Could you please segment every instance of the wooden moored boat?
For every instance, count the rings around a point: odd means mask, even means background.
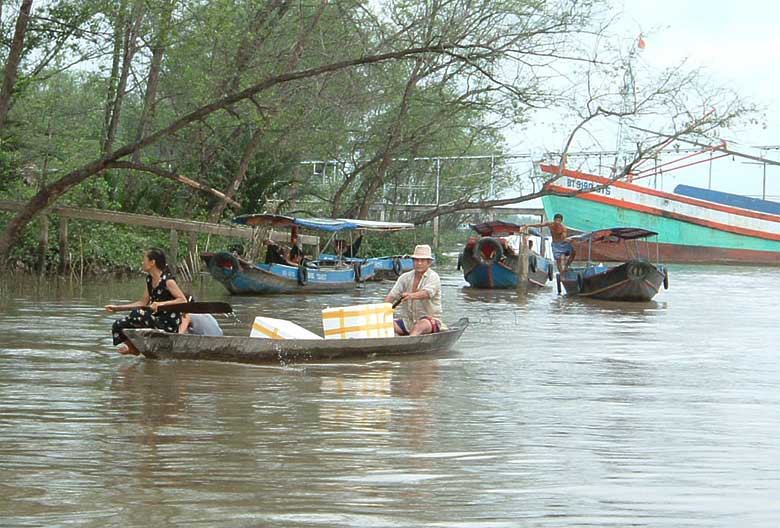
[[[632,182],[616,181],[588,173],[567,169],[559,173],[559,166],[541,165],[540,170],[554,178],[544,187],[553,193],[541,197],[545,211],[550,218],[557,213],[563,214],[565,225],[581,231],[590,231],[605,225],[636,225],[658,232],[658,256],[665,262],[715,264],[733,263],[763,265],[780,265],[780,203],[678,184],[673,193],[665,192],[634,183],[654,172],[641,171]],[[620,258],[609,244],[594,249],[594,259],[613,260]],[[663,168],[668,173],[672,168]],[[571,194],[577,190],[582,194]]]
[[[523,230],[525,226],[501,221],[494,221],[470,226],[481,236],[469,238],[458,260],[458,268],[463,270],[464,278],[472,287],[488,289],[516,288],[518,280],[516,269],[518,256],[507,237]],[[543,288],[553,277],[553,262],[545,257],[546,241],[540,232],[533,230],[529,240],[535,241],[535,247],[528,251],[528,284]],[[539,247],[540,253],[534,249]]]
[[[309,267],[305,263],[296,267],[280,264],[250,263],[240,260],[230,253],[222,252],[209,256],[208,267],[210,274],[232,294],[252,295],[294,293],[327,293],[353,290],[356,285],[372,276],[374,272],[373,264],[369,262],[357,262],[341,267]]]
[[[469,324],[468,318],[462,318],[452,327],[439,333],[410,337],[369,338],[355,339],[293,339],[289,340],[223,336],[217,337],[167,333],[159,330],[143,329],[126,329],[125,334],[132,343],[146,358],[157,359],[204,360],[249,363],[320,361],[348,357],[367,357],[380,356],[385,357],[444,353],[453,347]]]
[[[558,293],[561,293],[561,284],[565,288],[567,295],[606,300],[625,301],[650,301],[659,291],[662,285],[668,289],[668,271],[664,265],[651,263],[648,258],[643,257],[639,248],[638,241],[658,234],[644,229],[627,227],[618,227],[590,232],[568,238],[580,254],[584,253],[588,255],[587,265],[562,272],[557,275]],[[626,250],[627,256],[625,261],[616,265],[592,264],[593,247],[598,244],[608,244]]]
[[[298,266],[276,262],[257,263],[245,261],[228,252],[222,252],[202,256],[212,277],[222,284],[230,293],[250,295],[300,293],[329,293],[354,289],[356,285],[372,278],[378,265],[370,259],[345,259],[341,257],[319,260],[319,245],[313,259],[302,261]],[[328,233],[330,237],[325,247],[335,243],[334,237],[340,233],[350,233],[356,230],[369,231],[392,231],[413,228],[413,224],[344,219],[316,218],[299,218],[268,214],[255,214],[236,217],[233,222],[241,225],[274,227],[295,230],[302,228]]]

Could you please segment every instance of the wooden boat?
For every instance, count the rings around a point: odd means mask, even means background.
[[[522,231],[524,227],[516,224],[499,221],[494,221],[470,226],[482,236],[469,238],[458,260],[458,269],[462,268],[465,280],[473,287],[487,289],[516,288],[518,279],[516,271],[518,252],[506,237]],[[544,287],[553,277],[553,262],[545,257],[547,241],[537,230],[528,239],[534,242],[534,248],[539,248],[542,254],[533,249],[529,250],[528,283],[537,287]]]
[[[659,291],[662,284],[667,289],[669,284],[668,271],[665,266],[652,263],[641,255],[639,241],[658,234],[644,229],[627,227],[619,227],[589,232],[569,238],[578,254],[584,253],[588,256],[587,265],[582,268],[574,268],[557,275],[558,294],[564,286],[567,295],[606,300],[625,301],[650,301]],[[627,257],[622,263],[615,265],[593,264],[591,260],[594,246],[608,244],[625,249]]]
[[[637,179],[651,175],[641,172],[632,176],[632,181],[612,181],[608,178],[564,168],[560,177],[549,182],[544,188],[553,193],[542,198],[546,215],[551,218],[556,213],[562,214],[566,225],[581,231],[590,231],[604,225],[635,225],[658,232],[658,254],[664,262],[717,264],[733,263],[771,265],[780,265],[780,203],[679,184],[671,193],[636,184]],[[621,259],[612,246],[605,245],[594,250],[594,258],[604,260]],[[541,170],[555,177],[560,169],[556,166],[540,165]],[[607,186],[591,192],[565,196],[572,192]]]
[[[435,354],[446,352],[453,347],[469,324],[468,318],[462,318],[452,327],[439,333],[410,337],[369,338],[357,339],[302,339],[288,340],[222,336],[216,337],[167,333],[159,330],[143,329],[126,329],[125,334],[132,343],[147,359],[175,359],[219,361],[251,363],[320,361],[348,357],[368,357],[379,356],[386,357]]]
[[[368,262],[362,263],[357,262],[349,266],[311,267],[305,263],[296,267],[280,264],[253,263],[241,260],[231,253],[221,252],[209,256],[208,267],[211,276],[223,285],[232,294],[249,295],[303,293],[328,293],[352,290],[360,283],[373,275],[373,264]]]
[[[394,280],[403,273],[413,269],[413,259],[404,255],[397,255],[393,256],[371,257],[363,259],[352,257],[343,257],[343,261],[348,264],[352,264],[356,262],[371,263],[374,265],[374,272],[368,280]],[[339,256],[332,254],[320,253],[319,263],[327,262],[334,263],[338,262]]]
[[[259,263],[246,261],[229,252],[223,252],[201,256],[207,263],[209,273],[231,293],[250,295],[301,293],[330,293],[354,289],[356,285],[372,278],[377,265],[369,259],[353,259],[349,261],[339,257],[333,260],[321,259],[318,246],[314,258],[296,266],[279,263]],[[330,237],[324,247],[334,244],[336,235],[340,233],[350,233],[356,230],[373,231],[390,231],[413,228],[412,224],[343,219],[315,218],[299,218],[268,214],[255,214],[236,217],[234,223],[245,225],[289,229],[303,228],[328,233]]]
[[[356,225],[361,235],[355,243],[349,244],[347,252],[337,253],[320,253],[319,263],[336,263],[340,261],[351,265],[357,262],[373,262],[374,272],[367,280],[380,280],[389,279],[394,280],[403,273],[413,269],[413,261],[410,257],[403,255],[396,255],[362,258],[358,256],[360,242],[364,233],[368,231],[387,231],[389,225],[394,230],[413,229],[414,225],[410,223],[394,223],[349,219],[341,219]]]

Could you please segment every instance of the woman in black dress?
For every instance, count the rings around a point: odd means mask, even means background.
[[[123,332],[124,328],[149,328],[163,330],[167,332],[176,333],[181,323],[181,312],[157,311],[161,306],[186,302],[186,298],[167,267],[165,254],[161,249],[151,248],[145,254],[143,260],[143,271],[147,273],[146,286],[141,300],[126,305],[108,305],[104,308],[109,312],[123,311],[129,309],[133,309],[127,317],[114,322],[112,329],[113,344],[122,344],[118,351],[123,354],[138,354],[137,350],[127,339]]]

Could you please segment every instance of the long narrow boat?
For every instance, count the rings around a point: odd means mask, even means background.
[[[296,267],[280,264],[253,263],[240,260],[232,253],[221,252],[210,256],[208,260],[208,268],[211,276],[223,285],[231,294],[240,295],[282,294],[297,293],[331,293],[352,290],[359,283],[371,277],[374,272],[373,262],[358,262],[342,267],[309,267],[305,263]]]
[[[558,166],[540,165],[541,170],[554,178],[544,188],[555,193],[542,198],[546,215],[551,218],[556,213],[563,214],[565,225],[586,232],[608,225],[633,225],[657,232],[659,257],[663,262],[690,263],[734,263],[780,265],[780,204],[771,201],[751,199],[743,196],[684,186],[676,188],[674,194],[623,181],[612,182],[606,178],[565,168],[558,179]],[[594,259],[613,260],[620,257],[607,244],[594,253]],[[571,196],[571,192],[607,186],[603,188]]]
[[[372,278],[376,269],[376,264],[368,259],[361,259],[348,262],[338,258],[334,261],[319,260],[319,248],[313,259],[295,266],[278,263],[247,262],[228,252],[223,252],[201,256],[207,263],[209,273],[231,293],[249,295],[303,293],[331,293],[354,289],[356,285]],[[325,248],[334,243],[334,237],[341,233],[350,233],[356,230],[375,231],[392,231],[411,228],[412,224],[343,219],[315,218],[300,218],[269,214],[254,214],[237,217],[232,222],[243,225],[290,229],[303,228],[330,234]]]
[[[453,326],[439,333],[410,337],[367,338],[357,339],[302,339],[288,340],[247,337],[215,337],[167,333],[159,330],[143,329],[126,329],[125,334],[132,343],[146,358],[155,359],[199,360],[251,363],[320,361],[348,357],[385,357],[438,354],[448,351],[453,347],[469,324],[468,318],[462,318]]]
[[[617,228],[602,229],[568,238],[578,253],[587,255],[587,264],[583,267],[573,268],[557,274],[558,293],[561,293],[561,284],[565,289],[567,295],[614,301],[650,301],[660,290],[662,284],[667,289],[669,284],[668,271],[664,265],[651,263],[651,251],[648,244],[644,243],[644,253],[640,247],[640,241],[658,234],[644,229],[629,227],[615,227]],[[610,245],[624,254],[617,265],[594,264],[592,258],[598,247],[603,245]]]
[[[465,245],[458,260],[458,269],[462,268],[465,279],[473,288],[492,289],[515,288],[519,282],[516,270],[518,257],[517,252],[506,237],[522,231],[525,226],[501,221],[493,221],[470,226],[481,236],[470,238]],[[546,242],[539,232],[534,231],[534,235],[529,238],[542,253],[538,252],[532,248],[529,252],[528,284],[538,287],[544,287],[553,277],[553,263],[549,258],[545,258]]]
[[[332,253],[320,253],[319,263],[337,263],[341,261],[348,264],[354,264],[355,262],[372,263],[375,271],[367,280],[395,279],[403,273],[413,269],[413,261],[410,257],[403,255],[394,255],[362,258],[358,257],[359,243],[349,245],[349,254],[343,255]],[[396,222],[391,223],[387,222],[353,219],[339,219],[355,225],[357,230],[361,233],[361,240],[364,232],[413,229],[415,224]]]
[[[410,257],[403,255],[396,255],[394,256],[372,257],[365,258],[353,257],[341,257],[342,261],[348,264],[354,264],[355,262],[366,263],[372,263],[374,267],[374,272],[368,280],[372,280],[395,279],[403,273],[413,269],[413,261]],[[319,263],[334,263],[338,262],[340,257],[336,254],[320,253]]]

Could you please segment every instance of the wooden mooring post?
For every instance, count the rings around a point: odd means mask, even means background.
[[[519,235],[519,245],[515,271],[517,275],[517,285],[516,287],[518,292],[527,292],[528,284],[529,258],[529,254],[528,241],[526,233],[522,232]]]
[[[68,242],[68,219],[65,217],[60,217],[59,230],[59,254],[60,258],[58,270],[60,274],[66,274],[70,268],[70,258]]]

